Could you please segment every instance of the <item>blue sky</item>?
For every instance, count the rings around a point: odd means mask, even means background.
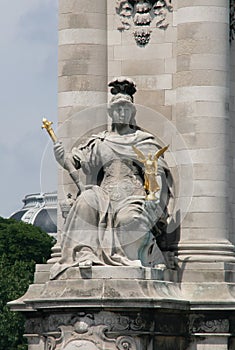
[[[22,206],[21,201],[26,194],[44,191],[52,191],[56,189],[56,174],[52,168],[51,172],[52,179],[41,188],[40,179],[42,157],[48,142],[48,136],[41,129],[41,122],[43,115],[56,122],[57,118],[57,8],[57,0],[18,0],[14,1],[2,0],[0,18],[0,60],[1,70],[0,101],[1,129],[0,148],[1,170],[0,193],[0,216],[6,217]]]

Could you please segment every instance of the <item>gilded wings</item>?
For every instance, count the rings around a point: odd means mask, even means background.
[[[136,153],[137,157],[137,158],[140,162],[145,163],[147,159],[143,152],[138,149],[137,147],[133,146],[132,147],[133,151]],[[160,156],[162,156],[169,147],[169,145],[168,145],[164,147],[159,150],[154,154],[152,159],[155,161],[157,161]]]

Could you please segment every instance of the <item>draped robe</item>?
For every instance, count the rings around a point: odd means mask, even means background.
[[[156,243],[153,232],[161,233],[156,227],[159,220],[165,221],[167,214],[167,206],[169,193],[168,188],[168,179],[169,171],[166,163],[161,156],[158,162],[158,181],[160,188],[157,201],[151,202],[145,201],[145,193],[143,183],[144,176],[142,166],[137,160],[132,148],[133,144],[146,155],[150,153],[155,154],[160,148],[153,136],[145,131],[137,130],[129,134],[121,135],[107,131],[93,136],[84,144],[72,150],[72,154],[76,167],[82,169],[89,179],[90,185],[78,196],[71,209],[65,223],[61,242],[62,256],[59,262],[54,265],[51,271],[51,278],[55,278],[66,269],[89,260],[95,265],[130,266],[154,266],[165,262],[162,254]]]

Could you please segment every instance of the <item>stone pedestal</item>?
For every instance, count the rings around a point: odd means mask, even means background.
[[[81,349],[108,350],[121,349],[143,350],[164,349],[183,349],[188,341],[187,336],[187,313],[189,309],[189,303],[183,298],[178,284],[166,280],[170,275],[174,278],[175,271],[163,271],[158,269],[125,267],[94,267],[87,269],[71,268],[57,280],[48,281],[50,264],[46,265],[38,265],[34,283],[23,297],[9,304],[12,310],[24,312],[27,318],[26,325],[26,335],[29,345],[29,350],[75,349],[81,347]]]
[[[215,294],[219,284],[210,284],[198,283],[195,291],[195,283],[181,285],[174,281],[177,277],[177,271],[146,268],[121,267],[94,267],[90,269],[71,268],[57,280],[48,281],[51,265],[38,265],[35,275],[35,282],[23,297],[10,303],[11,309],[23,312],[27,318],[25,331],[30,350],[72,350],[80,347],[84,350],[117,350],[189,350],[204,349],[208,350],[217,349],[221,350],[232,349],[233,340],[232,336],[235,330],[234,303],[233,296],[228,292],[232,285],[224,284],[224,293],[219,297]],[[187,299],[191,294],[191,302]]]

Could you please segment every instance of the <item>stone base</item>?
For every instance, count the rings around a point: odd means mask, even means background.
[[[175,307],[181,309],[185,302],[177,283],[168,279],[177,280],[177,271],[171,270],[163,270],[155,268],[135,267],[123,267],[95,266],[91,268],[83,268],[75,267],[67,269],[57,280],[49,280],[49,276],[51,265],[46,265],[37,265],[36,270],[34,284],[30,286],[25,295],[16,301],[9,303],[12,309],[19,311],[28,310],[38,310],[57,306],[62,308],[79,306],[82,307],[88,305],[98,307],[104,306],[108,307],[131,306],[136,307],[140,302],[141,308],[150,308],[154,300],[157,307],[173,303],[179,305]]]
[[[178,280],[178,274],[177,270],[165,269],[159,268],[137,267],[131,267],[127,266],[123,267],[117,266],[93,266],[90,268],[86,268],[72,267],[63,272],[56,280],[93,279],[134,279],[166,281],[177,282]],[[51,264],[40,264],[36,265],[36,269],[34,281],[36,283],[44,283],[48,281],[50,277],[50,270],[52,266]]]
[[[69,310],[67,310],[62,313],[55,311],[53,313],[45,312],[37,317],[29,318],[26,324],[27,336],[29,343],[29,350],[76,350],[78,349],[85,350],[177,350],[186,349],[190,341],[184,336],[187,328],[187,319],[183,314],[171,313],[164,314],[159,312],[124,310],[112,311],[114,310],[95,310],[89,309],[85,312],[80,309]]]
[[[166,343],[169,349],[174,349],[177,342],[179,350],[186,344],[187,340],[184,336],[186,329],[187,319],[185,315],[189,308],[189,303],[182,298],[178,283],[166,280],[177,279],[177,271],[135,267],[94,267],[86,269],[76,268],[71,268],[64,272],[58,280],[48,280],[51,264],[46,265],[36,265],[35,283],[31,285],[25,295],[16,301],[9,303],[12,310],[23,312],[27,318],[25,335],[28,339],[29,350],[73,350],[77,349],[86,350],[141,350],[166,349]]]
[[[179,282],[207,282],[212,281],[216,283],[224,282],[231,283],[235,283],[235,263],[219,262],[195,262],[189,261],[187,262],[179,263]]]
[[[36,266],[35,283],[31,286],[23,297],[8,304],[12,310],[23,312],[27,318],[25,335],[28,339],[28,350],[103,350],[219,350],[234,350],[235,326],[235,288],[233,283],[201,281],[196,283],[190,282],[177,283],[178,271],[146,268],[124,267],[93,267],[89,269],[70,268],[56,280],[48,280],[51,264]]]

